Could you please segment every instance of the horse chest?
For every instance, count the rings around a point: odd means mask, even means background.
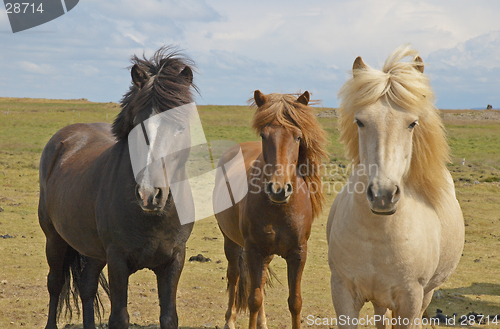
[[[308,240],[303,235],[303,233],[294,227],[287,224],[278,224],[264,223],[266,224],[255,225],[255,224],[250,227],[247,235],[246,244],[249,244],[267,254],[276,254],[284,257],[292,247],[296,247],[301,245]]]
[[[139,268],[154,268],[162,264],[167,260],[171,258],[174,253],[174,248],[173,244],[165,241],[156,241],[152,241],[148,241],[150,242],[142,248],[136,249],[130,252],[129,259]]]
[[[358,294],[367,300],[371,300],[376,296],[381,305],[391,305],[393,296],[399,291],[406,291],[410,285],[417,285],[426,286],[433,276],[439,261],[439,247],[432,230],[427,229],[427,235],[415,239],[415,233],[419,233],[418,227],[402,232],[395,230],[379,231],[358,226],[353,230],[348,227],[341,227],[332,236],[330,250],[330,260],[344,282],[348,282]]]
[[[122,217],[116,217],[110,221],[102,221],[100,228],[101,237],[105,244],[107,250],[111,247],[122,251],[121,253],[127,260],[128,265],[135,270],[146,268],[153,268],[166,262],[177,253],[179,248],[183,248],[192,230],[193,224],[179,225],[177,221],[172,221],[167,218],[162,219],[151,216],[140,217],[140,213],[135,216],[133,221],[124,221]]]

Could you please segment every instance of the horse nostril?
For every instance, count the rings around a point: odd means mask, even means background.
[[[139,191],[139,185],[136,185],[135,190],[135,195],[138,200],[141,200],[142,199]]]
[[[266,186],[265,188],[265,192],[269,194],[274,193],[274,191],[273,187],[274,183],[273,182],[269,182]]]
[[[156,200],[160,200],[162,197],[162,193],[163,195],[162,189],[158,188],[156,188],[156,192],[154,198]]]
[[[370,184],[367,189],[367,197],[370,202],[374,202],[375,199],[373,194],[372,187],[374,185]]]
[[[287,196],[291,194],[292,194],[293,190],[293,187],[291,183],[287,183],[285,186],[285,195]]]
[[[398,185],[396,185],[396,189],[392,197],[391,202],[394,203],[398,201],[399,201],[401,193],[400,189]]]
[[[151,199],[150,202],[152,205],[157,206],[161,204],[162,194],[163,194],[162,189],[158,188],[155,188],[154,193],[154,194]]]

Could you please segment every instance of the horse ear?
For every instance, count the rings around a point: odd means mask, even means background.
[[[182,76],[186,78],[189,84],[192,84],[193,80],[193,73],[190,67],[189,66],[185,66],[185,68],[180,72],[179,76]]]
[[[148,74],[141,68],[140,68],[138,64],[134,64],[134,65],[131,70],[131,74],[133,83],[140,89],[143,87],[149,78]]]
[[[310,99],[310,95],[308,91],[306,91],[297,99],[297,103],[298,102],[304,105],[308,105]]]
[[[358,56],[355,60],[353,64],[353,69],[352,67],[353,73],[354,78],[356,75],[356,71],[358,70],[362,70],[367,68],[367,66],[363,61],[361,57],[362,56]]]
[[[267,99],[265,95],[260,92],[260,90],[255,90],[254,95],[254,99],[257,106],[260,107],[266,103]]]
[[[424,71],[424,66],[422,58],[419,56],[417,56],[414,60],[414,66],[419,72],[423,73]]]

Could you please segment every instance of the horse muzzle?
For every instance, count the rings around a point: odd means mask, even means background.
[[[135,190],[135,195],[138,202],[140,206],[144,211],[149,212],[158,212],[162,210],[166,204],[169,194],[169,189],[165,188],[143,187],[137,184]]]
[[[398,185],[396,185],[386,188],[380,188],[373,185],[375,184],[370,184],[368,187],[366,194],[367,194],[367,200],[372,212],[377,215],[384,215],[382,216],[392,215],[396,212],[397,208],[401,195],[401,190]]]
[[[293,185],[289,182],[283,185],[279,183],[275,182],[271,182],[265,185],[265,192],[270,200],[272,202],[278,204],[284,204],[288,202],[293,192]]]

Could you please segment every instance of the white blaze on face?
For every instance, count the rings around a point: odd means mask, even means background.
[[[162,171],[160,167],[163,167],[161,158],[156,158],[156,156],[160,154],[159,147],[163,144],[161,140],[162,134],[159,134],[160,123],[159,120],[154,120],[153,117],[157,114],[154,108],[152,111],[148,119],[141,123],[141,127],[145,136],[146,141],[149,145],[146,160],[146,164],[142,178],[142,182],[138,182],[142,187],[151,188],[164,187],[168,187],[167,181],[161,174]]]
[[[143,186],[147,186],[159,188],[164,188],[169,186],[169,176],[179,165],[176,160],[180,151],[189,149],[193,145],[206,143],[200,120],[197,114],[195,103],[191,103],[159,113],[153,109],[149,118],[136,126],[129,134],[129,147],[133,170],[137,183]],[[199,137],[200,133],[193,135],[193,127],[195,131],[201,131],[201,137]]]

